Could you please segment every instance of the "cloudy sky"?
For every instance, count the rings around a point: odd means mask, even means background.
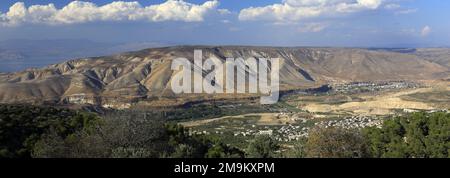
[[[421,47],[450,46],[450,10],[450,1],[436,0],[167,0],[119,1],[98,0],[84,1],[56,0],[32,0],[26,1],[2,0],[0,7],[0,41],[14,39],[88,39],[100,42],[151,42],[169,44],[242,45],[299,46],[343,46],[366,47]]]

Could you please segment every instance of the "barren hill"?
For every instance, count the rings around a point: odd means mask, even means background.
[[[203,50],[204,59],[214,56],[224,61],[227,57],[236,58],[241,57],[245,59],[250,57],[261,58],[281,58],[280,81],[282,90],[310,88],[329,83],[360,81],[418,80],[428,80],[449,78],[450,74],[448,51],[442,50],[423,49],[405,53],[397,51],[341,48],[292,48],[270,47],[222,46],[217,47],[207,46],[178,46],[176,47],[154,48],[112,56],[77,59],[39,69],[30,69],[20,72],[0,74],[0,103],[24,102],[39,103],[45,102],[56,103],[87,103],[119,108],[127,107],[131,104],[139,101],[178,100],[186,96],[173,94],[170,88],[170,81],[175,73],[170,69],[172,60],[179,57],[184,57],[192,60],[195,48]],[[193,100],[200,100],[210,96],[199,95]]]

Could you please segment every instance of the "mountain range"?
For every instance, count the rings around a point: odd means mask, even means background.
[[[29,69],[17,72],[0,73],[0,103],[16,103],[91,104],[114,108],[126,108],[137,103],[144,103],[152,105],[159,105],[182,104],[189,101],[249,97],[249,95],[211,95],[203,94],[189,95],[185,94],[177,95],[172,92],[170,84],[175,72],[170,69],[172,60],[179,57],[184,57],[193,61],[194,50],[203,50],[203,59],[213,56],[223,60],[227,58],[280,58],[280,87],[282,91],[312,88],[327,84],[342,83],[361,81],[396,81],[403,80],[412,81],[450,79],[450,49],[442,48],[400,49],[327,48],[285,47],[218,46],[175,46],[167,47],[153,48],[110,56],[75,59],[37,69]]]

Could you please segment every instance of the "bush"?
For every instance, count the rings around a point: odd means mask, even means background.
[[[361,134],[358,130],[350,130],[337,127],[324,128],[322,127],[318,127],[310,131],[308,139],[305,146],[305,153],[306,157],[323,158],[358,158],[367,157],[367,148],[365,143]]]
[[[176,147],[174,152],[171,155],[172,158],[191,158],[195,156],[195,149],[189,145],[183,144],[181,144]]]
[[[278,143],[269,136],[267,135],[260,135],[255,138],[248,146],[246,150],[247,156],[247,157],[252,158],[272,158],[276,156],[276,151],[278,151],[280,147]]]
[[[306,151],[305,147],[307,140],[307,138],[304,138],[294,142],[292,147],[284,152],[283,153],[283,157],[288,158],[306,158]]]

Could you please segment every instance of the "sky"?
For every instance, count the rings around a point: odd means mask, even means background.
[[[267,46],[326,46],[349,47],[450,47],[450,1],[434,0],[167,0],[123,1],[93,0],[89,1],[49,0],[31,0],[25,1],[3,0],[0,4],[0,41],[15,39],[28,39],[32,40],[53,39],[87,39],[99,42],[119,42],[123,43],[138,42],[149,42],[176,45],[244,45]]]

